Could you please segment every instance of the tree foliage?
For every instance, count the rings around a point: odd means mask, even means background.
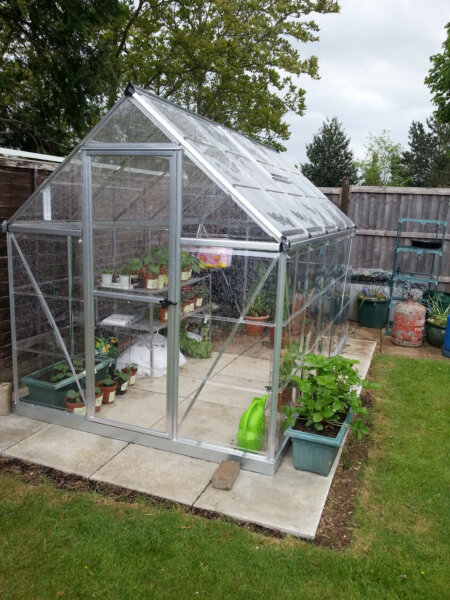
[[[62,153],[91,128],[93,122],[116,101],[128,80],[228,126],[239,129],[253,137],[282,147],[281,142],[289,138],[289,126],[282,120],[289,109],[301,116],[305,108],[305,92],[298,84],[298,77],[304,74],[318,78],[317,57],[302,58],[293,44],[317,40],[318,25],[311,18],[312,13],[339,12],[338,2],[331,0],[171,0],[68,0],[62,4],[52,0],[0,0],[0,16],[6,25],[0,36],[3,53],[2,70],[7,73],[0,88],[2,130],[0,142],[25,149]]]
[[[443,44],[443,49],[442,53],[431,56],[430,59],[433,65],[430,70],[425,82],[429,87],[433,95],[433,102],[436,107],[435,114],[436,120],[440,125],[450,124],[450,21],[446,26],[447,34],[447,38]]]
[[[317,186],[340,186],[344,177],[349,177],[351,183],[356,183],[358,175],[353,153],[350,147],[350,140],[346,135],[342,125],[336,117],[332,117],[331,121],[327,118],[323,123],[317,134],[314,135],[312,143],[306,145],[306,153],[310,162],[301,165],[302,173]]]
[[[360,182],[362,185],[385,186],[399,186],[406,185],[407,179],[401,153],[401,144],[395,144],[391,141],[389,131],[383,130],[381,135],[377,136],[369,135],[369,142],[366,147],[366,154],[363,160],[357,163],[360,170]]]
[[[412,121],[409,131],[409,149],[403,153],[402,158],[408,185],[422,187],[446,186],[450,185],[450,162],[449,133],[450,127],[439,125],[434,117],[426,121],[427,131],[421,122]]]
[[[0,144],[29,150],[63,154],[87,131],[100,116],[103,94],[107,91],[113,72],[111,66],[114,48],[110,32],[112,27],[123,15],[123,9],[117,0],[67,0],[63,3],[52,0],[0,0],[0,17],[2,24],[0,35],[0,66],[2,74],[0,81]]]

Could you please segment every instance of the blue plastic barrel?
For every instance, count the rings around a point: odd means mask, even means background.
[[[450,315],[447,319],[447,321],[444,340],[442,350],[442,354],[446,357],[450,358]]]

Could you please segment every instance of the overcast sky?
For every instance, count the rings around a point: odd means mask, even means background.
[[[326,117],[337,116],[351,140],[351,145],[357,158],[363,158],[369,132],[379,136],[384,128],[390,131],[392,140],[406,148],[408,141],[408,130],[412,120],[424,121],[433,111],[429,89],[423,82],[431,65],[429,58],[432,54],[440,53],[446,34],[445,25],[450,19],[450,2],[446,0],[340,0],[341,12],[337,14],[317,15],[314,19],[320,27],[320,41],[300,46],[301,57],[315,54],[319,60],[320,80],[313,80],[306,76],[300,78],[301,85],[306,91],[307,110],[303,118],[290,113],[288,120],[291,126],[291,138],[286,144],[289,157],[297,164],[306,160],[306,144],[310,142]]]

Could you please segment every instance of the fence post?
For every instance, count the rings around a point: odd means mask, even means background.
[[[342,183],[342,187],[340,196],[339,201],[339,207],[347,216],[348,214],[349,207],[350,201],[350,181],[348,177],[344,177]]]

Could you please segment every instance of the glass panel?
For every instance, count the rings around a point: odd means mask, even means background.
[[[141,110],[136,107],[127,97],[111,114],[103,124],[92,134],[88,137],[89,141],[94,141],[110,143],[166,143],[171,141],[151,120],[148,116],[143,114]]]
[[[165,432],[167,369],[167,323],[160,320],[159,309],[157,305],[111,298],[96,297],[95,302],[96,339],[95,343],[97,359],[108,355],[115,361],[108,373],[116,386],[104,401],[100,417],[113,421]],[[103,380],[100,386],[106,390],[115,385]]]
[[[203,237],[257,240],[269,240],[269,236],[256,224],[254,220],[241,209],[230,195],[224,192],[201,170],[185,157],[183,161],[183,210],[182,235],[188,237]]]
[[[170,203],[170,161],[168,157],[133,155],[129,156],[97,156],[92,159],[92,191],[93,221],[96,351],[113,351],[118,361],[109,375],[118,382],[117,392],[112,401],[102,407],[102,417],[117,422],[166,432],[166,397],[168,358],[167,353],[167,331],[168,309],[160,307],[159,302],[168,298]],[[125,369],[131,385],[121,384],[121,372]],[[119,298],[124,293],[137,297],[136,301]],[[134,374],[133,364],[137,364],[138,372]]]
[[[209,269],[202,285],[204,292],[204,303],[198,313],[182,314],[181,349],[187,362],[180,370],[180,402],[178,416],[179,427],[178,436],[228,448],[245,448],[265,455],[267,448],[267,440],[269,405],[270,398],[266,399],[264,408],[251,409],[260,413],[258,418],[265,426],[265,435],[251,448],[251,429],[237,437],[242,414],[250,407],[254,398],[263,398],[271,384],[272,374],[272,344],[267,325],[273,324],[274,304],[277,280],[278,255],[233,250],[218,258],[216,249],[204,249],[199,252],[208,265],[224,265]],[[264,283],[253,300],[250,311],[249,305],[259,283]],[[194,385],[193,389],[186,388],[184,380]],[[245,323],[240,323],[239,319],[245,316]]]
[[[81,227],[82,215],[81,182],[81,155],[78,151],[66,163],[59,167],[49,179],[48,183],[38,192],[32,195],[28,201],[24,210],[17,219],[16,223],[31,222],[48,227],[68,228]]]
[[[82,386],[84,379],[84,318],[83,303],[81,299],[81,245],[74,238],[59,236],[50,236],[16,235],[16,240],[35,279],[44,299],[38,297],[16,248],[13,246],[14,303],[19,390],[19,397],[23,400],[37,405],[66,410],[65,399],[67,390],[78,390],[76,382],[57,334],[61,336],[66,350],[75,368]],[[53,319],[46,315],[48,311]],[[44,311],[43,301],[47,307]]]

